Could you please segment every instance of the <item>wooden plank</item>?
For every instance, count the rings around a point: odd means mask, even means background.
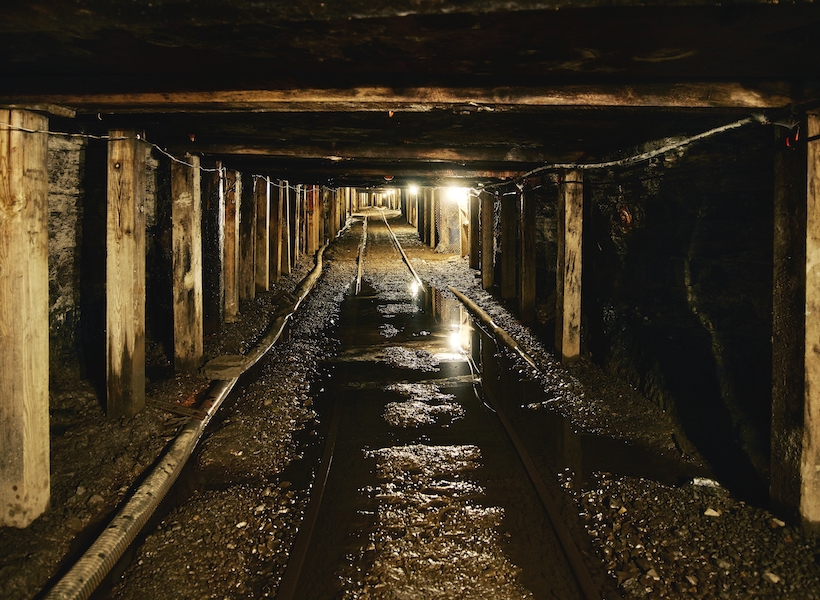
[[[240,302],[240,310],[244,302],[254,299],[256,294],[255,275],[255,263],[257,206],[254,194],[254,182],[252,178],[245,177],[242,184],[240,206],[240,280],[239,284]]]
[[[340,208],[341,191],[339,188],[332,190],[332,195],[330,199],[329,210],[329,228],[328,233],[330,240],[334,240],[340,228],[339,222]]]
[[[583,200],[583,171],[577,170],[564,171],[559,188],[558,233],[558,256],[556,278],[556,351],[560,353],[563,362],[571,362],[578,359],[580,355],[581,329],[581,284],[582,262]]]
[[[173,272],[174,352],[174,364],[177,371],[194,371],[201,366],[203,351],[203,310],[201,209],[200,158],[194,155],[186,155],[184,160],[193,167],[171,161],[172,224]]]
[[[518,248],[518,220],[519,200],[517,194],[510,194],[502,197],[501,202],[501,296],[504,301],[511,301],[515,299],[518,292],[518,262],[517,258]]]
[[[256,200],[257,217],[255,259],[255,285],[258,293],[270,290],[270,269],[269,265],[270,255],[270,193],[268,179],[264,177],[256,177],[254,183],[254,193]]]
[[[487,192],[481,192],[481,220],[480,224],[481,232],[481,247],[480,252],[481,264],[482,286],[485,289],[490,289],[494,283],[495,255],[494,248],[495,230],[494,232],[495,197]]]
[[[800,460],[802,449],[805,390],[805,356],[806,238],[807,146],[787,147],[784,140],[791,132],[777,126],[774,130],[774,208],[772,333],[772,405],[770,495],[773,508],[778,514],[794,517],[798,517],[800,502]],[[806,124],[802,123],[802,131],[806,131]]]
[[[480,262],[480,228],[479,224],[480,220],[480,193],[475,193],[471,192],[469,199],[469,265],[471,269],[478,269]]]
[[[291,275],[293,265],[292,254],[291,215],[292,213],[293,193],[288,181],[281,181],[282,187],[284,192],[282,210],[282,251],[281,264],[282,274]]]
[[[50,492],[49,425],[49,394],[48,209],[47,134],[16,131],[0,124],[0,266],[0,405],[0,526],[26,527],[47,509]],[[13,127],[44,131],[48,129],[48,118],[30,112],[17,110],[0,110],[0,121]]]
[[[225,170],[219,160],[208,166],[216,171],[202,174],[203,224],[203,319],[205,336],[221,331],[225,316],[225,264],[224,260],[225,236]]]
[[[238,90],[209,92],[152,92],[121,94],[46,94],[22,96],[6,99],[18,103],[40,102],[65,105],[90,114],[98,112],[219,112],[274,112],[377,111],[426,112],[474,103],[498,108],[511,107],[554,107],[563,106],[713,108],[777,108],[791,104],[793,100],[788,82],[773,82],[753,87],[740,82],[685,82],[681,83],[614,84],[541,86],[512,86],[489,88],[449,87],[434,86],[396,89],[388,87],[361,87],[332,89]]]
[[[144,201],[146,165],[146,147],[139,142],[134,130],[111,130],[108,145],[107,168],[106,305],[106,355],[107,359],[106,396],[107,415],[112,418],[131,417],[145,407],[145,265],[146,247]]]
[[[224,310],[226,322],[236,322],[239,317],[239,286],[240,282],[239,273],[239,235],[240,231],[239,206],[242,190],[242,178],[239,172],[228,169],[225,173],[224,195],[225,211],[224,234],[224,279],[225,283]]]
[[[435,248],[437,243],[437,233],[436,228],[439,215],[438,204],[440,193],[439,188],[429,188],[429,206],[428,204],[429,215],[428,226],[429,224],[428,240],[428,244],[431,248]]]
[[[520,223],[519,240],[520,245],[519,276],[519,318],[525,324],[532,324],[535,320],[536,288],[535,241],[536,217],[536,201],[530,185],[526,184],[520,196]]]
[[[820,450],[820,139],[820,114],[808,115],[807,205],[806,224],[806,244],[805,345],[805,391],[803,443],[801,461],[800,513],[804,522],[816,528],[820,525]]]

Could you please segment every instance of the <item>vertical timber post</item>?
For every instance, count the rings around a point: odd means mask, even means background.
[[[186,155],[185,160],[190,166],[175,162],[171,163],[173,273],[174,365],[177,371],[194,371],[201,366],[203,351],[202,239],[201,224],[201,209],[200,160],[198,156]]]
[[[501,196],[501,296],[503,301],[511,301],[515,299],[518,291],[518,282],[517,277],[518,265],[517,254],[518,248],[517,235],[519,227],[518,222],[519,217],[518,213],[519,205],[518,193]]]
[[[536,202],[532,188],[528,182],[525,186],[520,196],[520,257],[519,266],[520,270],[519,283],[519,315],[522,322],[526,324],[532,324],[535,320],[536,288],[536,254],[535,250]]]
[[[0,110],[0,121],[10,124],[12,129],[0,124],[0,266],[0,405],[0,506],[2,526],[26,527],[47,509],[50,494],[49,407],[48,206],[47,134],[23,132],[18,129],[45,131],[48,127],[48,118],[23,110]]]
[[[494,283],[494,244],[495,232],[494,230],[495,200],[494,196],[486,192],[481,192],[481,220],[480,224],[481,234],[481,246],[480,255],[481,263],[482,285],[483,289],[490,289]]]
[[[203,213],[203,304],[204,334],[216,333],[221,330],[225,314],[225,265],[224,258],[225,236],[225,218],[224,169],[220,161],[215,161],[214,170],[202,178]]]
[[[106,296],[106,300],[107,415],[111,417],[132,416],[145,407],[145,272],[146,242],[144,204],[146,163],[146,155],[133,130],[111,130],[108,145],[107,186]]]
[[[291,208],[291,241],[292,245],[291,254],[292,268],[295,266],[300,256],[301,234],[301,228],[302,192],[302,185],[296,185],[294,193],[294,202]]]
[[[242,185],[241,173],[229,169],[225,174],[224,200],[225,206],[224,251],[224,270],[225,292],[224,301],[225,321],[230,322],[236,322],[239,316],[239,202],[241,197]]]
[[[282,197],[283,201],[282,210],[282,239],[281,246],[282,250],[281,263],[281,274],[291,275],[293,262],[292,259],[291,211],[292,199],[292,191],[288,181],[281,181],[282,189],[284,193]]]
[[[802,438],[800,512],[803,522],[815,529],[820,528],[820,139],[820,114],[808,114],[808,147],[807,174],[808,188],[806,210],[806,252],[805,335],[805,387],[804,426]]]
[[[269,192],[270,200],[270,226],[269,230],[270,238],[269,261],[270,271],[269,276],[271,284],[279,281],[282,271],[282,217],[283,195],[287,193],[282,184],[281,180],[274,184],[272,179]]]
[[[239,284],[240,310],[242,303],[255,298],[256,289],[255,282],[255,266],[256,228],[256,203],[254,195],[254,178],[246,177],[243,181],[241,192],[240,207],[240,280]]]
[[[255,285],[257,292],[269,291],[269,281],[270,271],[269,267],[270,251],[270,191],[267,177],[256,177],[254,185],[254,193],[256,201],[257,220],[256,224],[255,271]]]
[[[569,170],[564,172],[559,187],[558,216],[558,254],[556,276],[556,349],[561,355],[563,362],[572,362],[580,356],[581,329],[581,284],[582,262],[583,200],[583,170]]]
[[[438,188],[430,188],[429,192],[428,217],[429,215],[428,224],[429,228],[428,237],[428,246],[435,249],[436,245],[436,230],[437,204]]]
[[[480,198],[481,192],[474,194],[471,190],[469,198],[469,265],[471,269],[478,269],[480,264],[479,259],[480,237],[479,238],[480,202]]]

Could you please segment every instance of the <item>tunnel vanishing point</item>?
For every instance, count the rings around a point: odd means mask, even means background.
[[[820,7],[811,2],[788,2],[489,0],[395,1],[138,2],[45,0],[3,5],[0,21],[0,510],[5,526],[25,527],[47,509],[49,498],[49,384],[64,371],[101,382],[100,396],[109,418],[131,417],[145,406],[146,337],[171,331],[173,364],[180,372],[202,368],[202,339],[238,316],[244,303],[338,234],[354,211],[372,205],[399,208],[427,245],[467,257],[480,280],[534,329],[555,340],[556,354],[569,362],[584,354],[677,417],[694,441],[730,437],[735,458],[767,486],[772,508],[812,526],[820,523],[820,111]]]

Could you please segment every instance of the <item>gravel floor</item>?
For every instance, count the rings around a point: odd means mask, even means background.
[[[356,224],[326,251],[326,272],[298,314],[288,340],[277,347],[239,402],[228,405],[196,454],[186,501],[170,511],[148,535],[126,574],[128,584],[111,588],[111,598],[257,598],[273,596],[307,499],[303,485],[293,485],[290,466],[303,452],[293,437],[298,431],[315,431],[311,384],[318,379],[320,361],[337,351],[332,333],[344,295],[355,274],[355,255],[362,227]],[[563,511],[599,587],[606,598],[817,598],[820,594],[820,544],[817,537],[776,519],[769,512],[736,500],[718,484],[705,480],[672,486],[651,479],[603,472],[583,482],[570,470],[544,474],[564,488]],[[51,397],[52,498],[50,511],[25,530],[0,529],[0,588],[4,599],[36,597],[74,559],[105,524],[136,480],[143,475],[181,424],[181,418],[151,407],[129,420],[109,421],[104,418],[94,389],[88,383],[64,378]],[[555,411],[570,419],[575,429],[624,440],[650,455],[664,455],[687,465],[700,465],[701,459],[669,417],[629,387],[610,378],[585,360],[567,369],[558,364],[542,343],[484,290],[464,259],[434,253],[420,244],[413,227],[392,225],[421,278],[442,290],[451,285],[468,295],[523,345],[539,364],[540,373],[528,373],[525,364],[517,366],[523,374],[539,379],[545,398],[520,409],[526,411]],[[243,310],[243,322],[227,325],[221,335],[206,341],[207,356],[242,353],[264,334],[276,306],[311,267],[306,257],[295,272]],[[208,383],[203,377],[187,375],[151,381],[150,399],[191,404]],[[166,367],[154,348],[154,367]],[[384,328],[385,339],[396,333]],[[208,478],[208,488],[197,484]]]

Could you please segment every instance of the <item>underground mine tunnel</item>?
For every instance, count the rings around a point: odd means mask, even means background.
[[[820,220],[815,202],[820,192],[820,9],[812,2],[477,0],[366,2],[39,1],[5,4],[0,10],[0,586],[3,598],[815,598],[820,588],[820,309]]]

